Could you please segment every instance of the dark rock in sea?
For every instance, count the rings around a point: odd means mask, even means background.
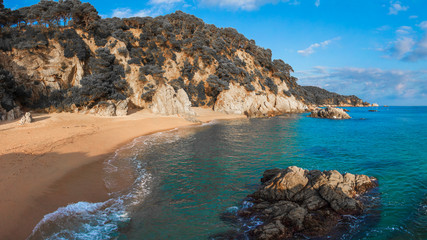
[[[378,110],[367,110],[370,112],[378,112]]]
[[[344,110],[339,108],[328,107],[324,109],[320,108],[318,108],[314,109],[309,116],[309,117],[318,118],[339,119],[349,119],[351,118]]]
[[[349,112],[351,111],[347,109],[343,109],[344,112]]]
[[[319,237],[324,236],[330,232],[345,215],[358,215],[362,214],[364,207],[359,197],[373,188],[377,186],[377,179],[363,175],[356,175],[348,173],[342,174],[335,170],[325,171],[313,170],[309,171],[295,166],[292,166],[285,169],[271,169],[265,171],[261,180],[261,187],[254,193],[248,196],[248,200],[254,204],[249,207],[241,209],[238,213],[240,217],[247,219],[258,219],[263,223],[249,230],[249,236],[254,239],[279,239],[295,237],[297,235],[302,235],[310,237]]]

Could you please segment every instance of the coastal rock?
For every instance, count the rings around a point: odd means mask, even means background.
[[[112,116],[116,116],[116,108],[114,103],[110,100],[108,101],[99,103],[90,110],[89,113],[94,114],[100,116],[108,116],[108,117]]]
[[[326,171],[313,170],[309,171],[295,166],[291,166],[285,169],[274,169],[266,170],[263,175],[260,188],[254,193],[248,196],[248,201],[253,204],[249,208],[245,208],[239,211],[239,215],[245,219],[258,219],[263,222],[248,232],[251,238],[258,239],[277,239],[293,237],[297,233],[312,237],[317,237],[325,235],[335,227],[343,215],[358,215],[362,213],[364,208],[362,203],[358,200],[357,196],[364,193],[377,186],[376,179],[363,175],[356,175],[348,173],[343,175],[336,170]]]
[[[330,107],[326,107],[325,109],[319,108],[315,108],[317,109],[313,110],[309,116],[309,117],[318,118],[338,119],[349,119],[351,118],[343,109]]]
[[[297,100],[292,96],[288,97],[272,94],[260,94],[258,95],[254,92],[248,92],[244,87],[230,84],[229,89],[222,92],[218,95],[217,100],[214,106],[214,111],[223,112],[229,114],[245,114],[250,117],[263,117],[277,115],[282,113],[303,112],[307,110],[307,106],[303,103]]]
[[[22,117],[20,121],[20,125],[25,125],[23,124],[31,123],[33,120],[30,112],[26,112],[24,116]]]
[[[378,110],[368,110],[368,112],[378,112]]]
[[[178,89],[176,92],[173,87],[169,85],[163,85],[157,90],[152,99],[152,103],[151,110],[155,113],[166,115],[172,115],[177,114],[187,116],[193,116],[197,114],[191,109],[191,103],[186,92],[182,89]]]
[[[128,112],[128,110],[129,98],[124,100],[118,101],[115,105],[116,109],[115,112],[116,116],[126,116]]]
[[[1,119],[3,121],[11,121],[16,119],[22,116],[23,114],[19,106],[14,108],[9,111],[2,109],[2,111],[0,111]]]

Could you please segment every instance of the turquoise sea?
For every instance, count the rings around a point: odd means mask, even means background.
[[[112,192],[110,201],[99,203],[80,202],[68,205],[48,215],[37,225],[29,239],[217,239],[219,235],[239,230],[241,224],[223,218],[240,207],[244,198],[256,189],[264,170],[277,167],[282,168],[293,165],[308,169],[335,170],[359,174],[364,174],[378,178],[379,186],[374,198],[375,204],[367,213],[347,223],[346,233],[340,235],[339,239],[427,239],[427,107],[377,107],[375,108],[348,108],[353,119],[347,120],[309,119],[306,114],[295,114],[263,119],[248,119],[223,121],[141,137],[116,152],[115,156],[105,162],[105,184]],[[120,188],[120,178],[135,178],[134,184],[129,188]],[[370,109],[379,110],[369,113]]]

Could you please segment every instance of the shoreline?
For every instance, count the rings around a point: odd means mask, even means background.
[[[142,110],[123,117],[101,117],[90,115],[70,113],[35,114],[33,123],[19,126],[19,121],[8,122],[0,124],[0,193],[0,239],[24,239],[28,237],[37,223],[47,214],[56,210],[60,207],[79,201],[98,202],[107,200],[109,196],[102,177],[103,173],[103,162],[114,154],[116,150],[138,137],[179,128],[192,126],[201,124],[188,121],[178,116],[163,116],[153,114],[147,110]],[[202,108],[193,108],[197,114],[196,118],[203,123],[219,120],[242,118],[247,118],[243,115],[229,115]]]

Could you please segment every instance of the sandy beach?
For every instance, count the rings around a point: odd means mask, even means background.
[[[101,117],[90,115],[69,113],[33,114],[34,123],[20,126],[18,121],[0,123],[0,239],[25,239],[45,214],[55,211],[59,207],[80,201],[98,202],[108,200],[108,193],[102,178],[103,170],[103,161],[109,158],[114,151],[137,137],[148,134],[196,124],[178,116],[163,116],[155,115],[147,110],[142,110],[123,117]],[[197,114],[197,119],[203,122],[207,122],[218,119],[229,119],[246,117],[241,115],[230,115],[214,112],[208,109],[194,108]]]

